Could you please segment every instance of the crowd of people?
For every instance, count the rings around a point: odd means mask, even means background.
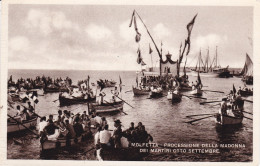
[[[48,119],[48,121],[46,117],[42,117],[40,120],[39,127],[39,133],[42,138],[46,138],[50,140],[55,140],[59,138],[63,138],[68,139],[75,138],[80,136],[84,133],[91,133],[91,128],[95,128],[99,127],[104,128],[104,127],[107,123],[106,119],[105,117],[101,117],[97,114],[93,113],[94,114],[88,115],[85,110],[82,114],[78,113],[74,115],[74,114],[69,111],[65,110],[64,111],[58,110],[58,115],[55,119],[53,115],[49,115]]]
[[[219,113],[225,115],[233,116],[235,117],[239,117],[241,116],[244,109],[244,101],[241,96],[240,91],[232,90],[231,90],[229,94],[226,97],[222,98],[221,108]]]

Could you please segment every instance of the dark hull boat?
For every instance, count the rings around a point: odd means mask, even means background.
[[[44,90],[44,93],[50,93],[65,92],[69,92],[69,89],[64,87],[46,87],[42,90]]]
[[[241,95],[242,96],[244,97],[249,96],[253,96],[253,91],[251,90],[241,90],[239,91]]]
[[[163,96],[163,92],[161,91],[156,92],[154,91],[150,91],[150,98],[159,98]]]
[[[91,95],[86,95],[89,97],[84,98],[86,97],[75,97],[69,96],[69,98],[64,96],[63,97],[61,93],[59,96],[60,107],[61,106],[66,106],[76,104],[78,104],[90,102],[94,102],[96,100],[96,96],[92,97],[89,96]]]

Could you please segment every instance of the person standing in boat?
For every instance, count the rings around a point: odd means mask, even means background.
[[[84,132],[82,124],[79,123],[79,117],[75,118],[75,124],[73,125],[76,136],[77,137],[81,136],[83,133]]]
[[[113,94],[112,98],[113,102],[116,102],[116,99],[119,95],[119,90],[118,92],[117,88],[116,86],[114,90],[111,90],[112,94]]]
[[[222,101],[220,111],[219,113],[225,115],[227,115],[227,108],[228,110],[227,102],[227,98],[223,98]]]
[[[46,117],[45,116],[41,118],[39,124],[39,133],[42,138],[43,132],[44,134],[44,129],[48,124],[47,120],[46,122]]]
[[[70,123],[68,119],[66,120],[65,121],[66,129],[68,130],[67,139],[74,138],[75,138],[76,134],[74,128]]]
[[[115,148],[120,148],[121,146],[122,131],[121,126],[121,121],[119,120],[115,120],[114,123],[115,130],[114,130],[112,138],[113,138]]]

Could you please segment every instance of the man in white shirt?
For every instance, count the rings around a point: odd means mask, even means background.
[[[98,115],[100,114],[96,114],[95,120],[96,124],[96,125],[100,126],[102,123],[102,118]]]
[[[100,139],[101,147],[103,148],[109,146],[110,146],[111,133],[108,131],[108,125],[105,125],[104,130],[100,132]]]
[[[39,132],[40,136],[42,136],[44,128],[47,126],[48,122],[46,121],[46,117],[42,117],[39,124]]]

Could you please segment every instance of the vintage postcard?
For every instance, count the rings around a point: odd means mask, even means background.
[[[121,1],[26,1],[6,0],[2,1],[1,34],[1,146],[1,165],[52,164],[56,165],[113,164],[131,164],[228,165],[259,165],[259,159],[259,88],[259,37],[259,1],[211,1],[186,2],[176,1],[172,2],[146,1],[141,2]]]

